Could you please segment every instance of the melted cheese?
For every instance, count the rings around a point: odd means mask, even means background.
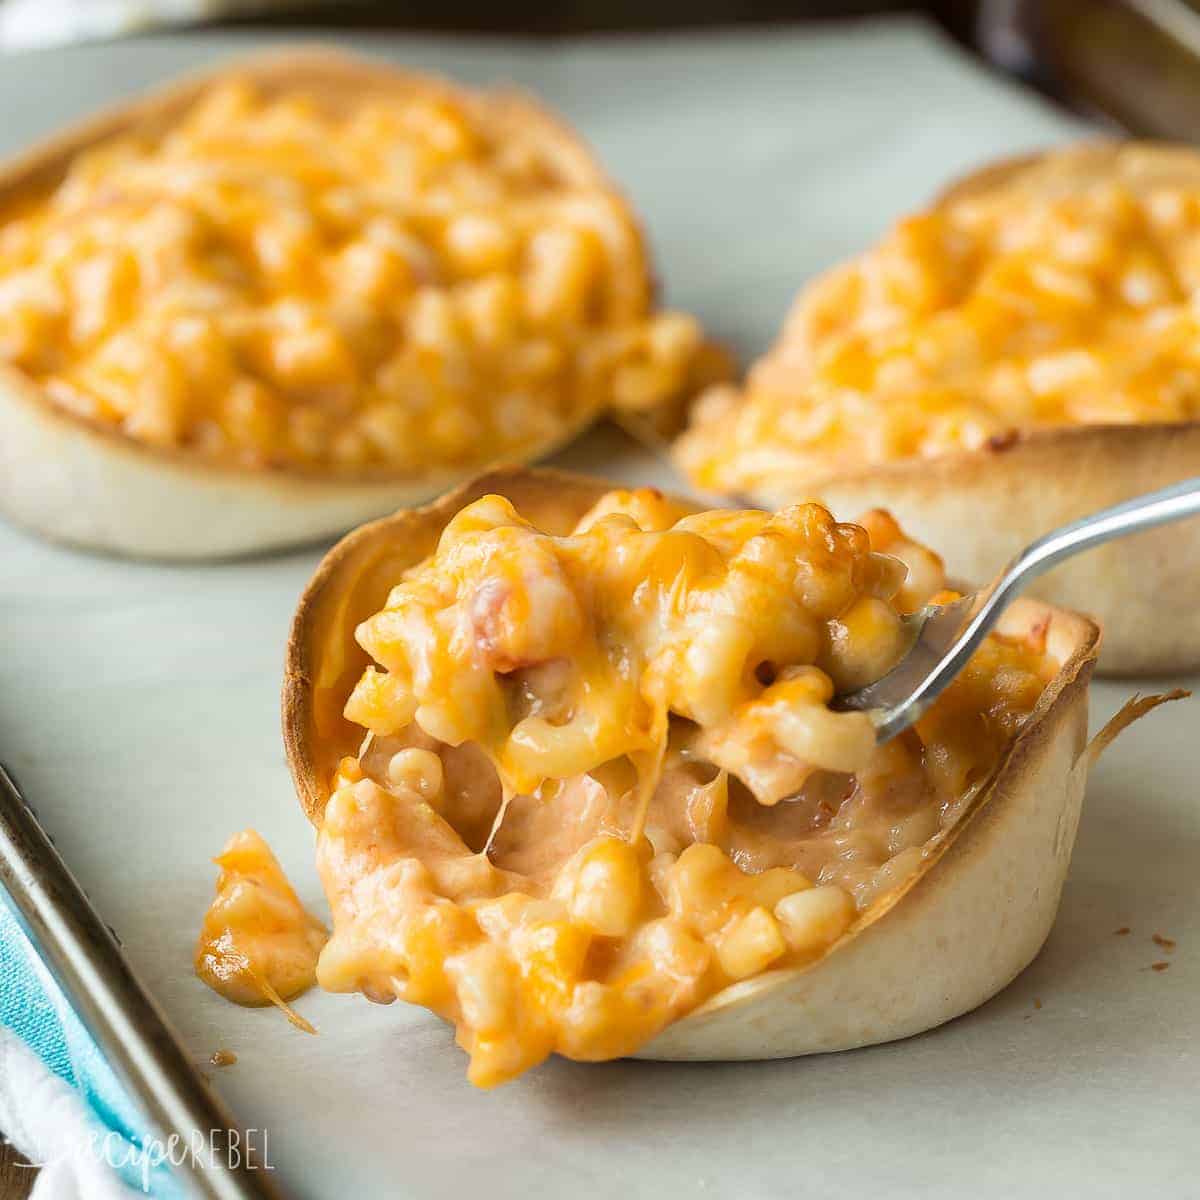
[[[449,523],[434,555],[395,586],[383,610],[361,625],[357,638],[379,666],[368,669],[346,706],[346,716],[380,736],[394,734],[414,722],[429,735],[451,746],[470,741],[485,749],[511,793],[529,793],[547,781],[585,772],[625,755],[642,765],[651,787],[671,716],[687,719],[721,742],[727,726],[753,724],[775,753],[791,754],[808,769],[852,770],[870,755],[875,731],[864,714],[830,712],[825,703],[849,674],[883,674],[905,649],[901,613],[891,601],[906,574],[901,562],[871,552],[863,529],[838,523],[818,505],[799,506],[776,514],[725,511],[683,516],[653,493],[607,499],[567,537],[555,538],[534,528],[501,496],[488,496],[468,506]]]

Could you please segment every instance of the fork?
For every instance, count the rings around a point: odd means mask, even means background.
[[[1114,539],[1200,513],[1200,477],[1194,477],[1118,504],[1056,529],[1028,545],[989,586],[945,606],[928,605],[905,619],[912,639],[909,651],[887,674],[863,688],[836,696],[832,708],[865,712],[873,719],[878,743],[886,742],[916,722],[961,670],[1000,617],[1006,606],[1033,580],[1066,559]]]

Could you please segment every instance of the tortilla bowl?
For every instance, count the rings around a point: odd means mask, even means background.
[[[1075,839],[1086,775],[1087,692],[1100,634],[1088,618],[1022,599],[1005,614],[1000,631],[1017,634],[1045,625],[1048,652],[1062,664],[990,779],[981,785],[960,820],[931,844],[917,875],[876,901],[822,957],[800,968],[773,971],[727,988],[661,1033],[637,1055],[657,1059],[751,1059],[785,1057],[883,1042],[920,1032],[976,1007],[1011,981],[1037,954],[1053,922]],[[342,717],[342,706],[369,659],[352,636],[358,623],[380,608],[399,573],[429,555],[446,523],[462,506],[490,492],[504,495],[524,515],[551,532],[566,533],[610,486],[599,480],[547,470],[511,469],[487,474],[425,508],[403,511],[357,530],[329,551],[300,600],[289,640],[282,700],[283,737],[298,798],[309,820],[319,828],[337,762],[358,749],[363,731]]]

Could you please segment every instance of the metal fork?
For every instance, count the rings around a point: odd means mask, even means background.
[[[837,696],[832,707],[867,712],[875,723],[878,742],[886,742],[914,723],[959,673],[1008,605],[1031,581],[1064,560],[1114,539],[1200,513],[1200,477],[1195,477],[1105,509],[1049,533],[1027,546],[987,588],[944,606],[929,605],[907,618],[913,640],[908,654],[882,678],[858,690]]]

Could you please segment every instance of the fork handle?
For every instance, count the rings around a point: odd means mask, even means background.
[[[1065,559],[1116,538],[1151,528],[1193,515],[1200,515],[1200,477],[1193,477],[1158,490],[1120,503],[1061,527],[1030,544],[1009,569],[1038,576]]]
[[[877,737],[884,742],[914,722],[962,669],[1012,599],[1025,588],[1030,581],[1066,559],[1114,539],[1200,513],[1200,477],[1194,477],[1099,511],[1059,528],[1034,541],[1015,557],[991,586],[979,593],[971,615],[948,650],[914,691],[895,707],[883,709],[882,719],[877,722]],[[859,692],[860,702],[853,707],[867,708],[870,687]]]
[[[1200,475],[1128,500],[1084,517],[1050,532],[1027,546],[1007,567],[998,581],[986,607],[996,616],[1007,600],[1022,590],[1028,582],[1069,558],[1112,540],[1200,513]]]

